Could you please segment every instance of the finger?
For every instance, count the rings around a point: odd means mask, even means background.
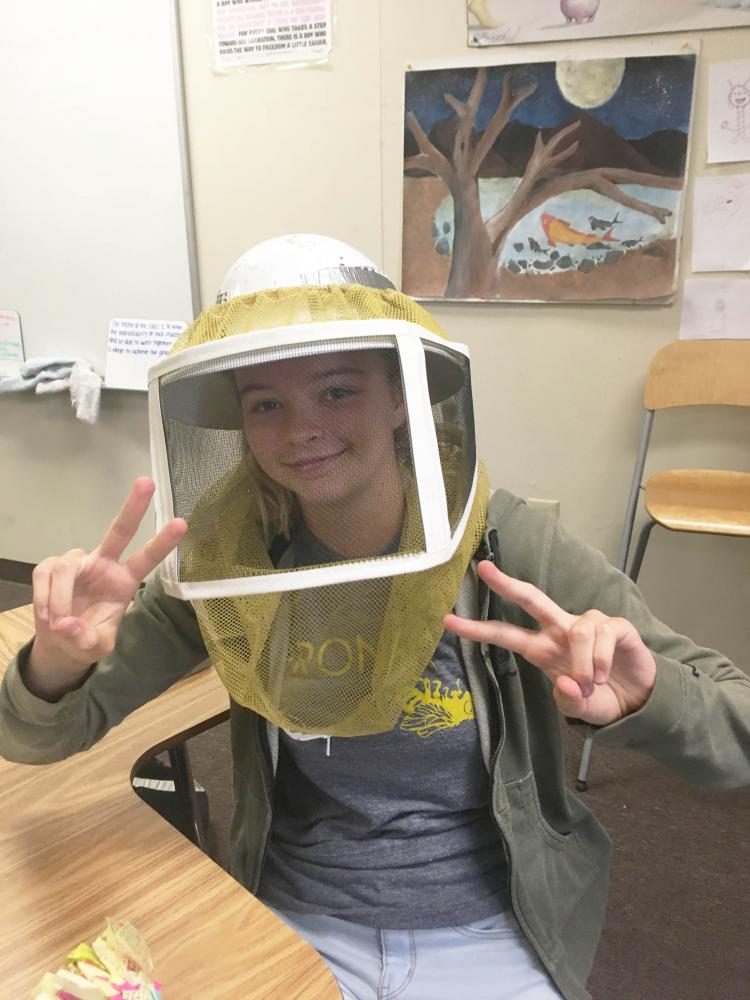
[[[49,619],[49,594],[51,579],[51,572],[56,560],[52,557],[44,560],[35,567],[32,573],[32,599],[35,617],[39,621],[46,623]]]
[[[596,626],[593,653],[593,679],[595,684],[603,684],[608,681],[618,637],[617,630],[610,621],[606,621]]]
[[[463,638],[482,643],[493,644],[512,651],[527,658],[531,658],[530,645],[535,641],[539,640],[541,634],[509,623],[497,621],[482,621],[463,618],[451,613],[444,617],[443,624],[446,629]]]
[[[49,619],[50,625],[54,629],[58,620],[71,615],[76,578],[87,553],[83,550],[72,550],[56,560],[50,574],[50,584],[48,602]]]
[[[146,476],[136,479],[124,504],[105,534],[97,550],[98,555],[106,559],[118,561],[138,530],[151,501],[155,488],[153,480]]]
[[[55,633],[70,641],[75,648],[82,652],[90,652],[99,645],[100,638],[98,629],[88,624],[84,619],[72,616],[58,620],[55,626]]]
[[[570,718],[584,718],[588,713],[588,699],[583,695],[579,686],[571,677],[563,674],[557,678],[553,691],[553,697],[560,711]]]
[[[593,658],[596,630],[596,621],[584,615],[576,619],[570,627],[567,634],[570,664],[567,672],[578,685],[584,697],[588,697],[593,693],[594,685],[594,673]]]
[[[477,569],[479,576],[495,593],[517,605],[542,626],[555,626],[565,628],[574,618],[562,609],[544,593],[532,584],[518,580],[504,573],[488,560],[479,562]]]
[[[175,518],[170,521],[150,540],[126,562],[126,566],[133,576],[140,582],[154,569],[155,569],[178,544],[188,530],[188,526],[185,520],[180,518]]]

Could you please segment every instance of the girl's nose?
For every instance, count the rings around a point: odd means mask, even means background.
[[[321,428],[311,409],[304,406],[287,407],[285,425],[285,433],[288,441],[295,444],[316,439],[320,434]]]

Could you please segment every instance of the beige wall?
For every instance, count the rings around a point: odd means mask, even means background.
[[[183,49],[203,301],[210,302],[227,264],[251,243],[285,231],[320,231],[354,243],[399,276],[400,258],[403,69],[408,63],[461,58],[469,62],[551,58],[572,52],[569,43],[477,52],[466,50],[463,0],[442,3],[338,0],[334,53],[328,66],[285,70],[257,68],[216,75],[211,68],[209,5],[182,2]],[[678,307],[487,305],[438,304],[433,310],[451,335],[468,343],[472,351],[480,449],[494,482],[524,495],[560,500],[563,523],[614,559],[640,426],[642,377],[650,355],[678,333]],[[0,557],[32,561],[73,545],[94,545],[135,475],[148,470],[146,402],[138,393],[107,392],[99,423],[92,428],[75,421],[65,398],[4,398],[0,466],[7,489],[0,520]],[[656,613],[703,642],[719,646],[747,666],[750,544],[727,539],[682,538],[655,532],[640,581]],[[715,465],[749,469],[750,414],[714,411],[707,426],[671,413],[657,423],[653,464]],[[576,54],[638,49],[685,40],[702,43],[690,175],[728,173],[748,166],[705,167],[705,123],[707,63],[747,57],[750,31],[733,30],[578,44]],[[688,213],[683,257],[688,260],[691,233]]]

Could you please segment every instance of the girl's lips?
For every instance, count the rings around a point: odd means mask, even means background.
[[[315,472],[322,469],[335,460],[347,450],[342,448],[342,450],[322,456],[303,459],[297,462],[287,463],[287,467],[298,473]]]

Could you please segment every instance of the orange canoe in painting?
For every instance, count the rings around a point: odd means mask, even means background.
[[[575,229],[565,220],[543,212],[541,218],[542,226],[547,237],[549,245],[554,247],[559,243],[569,245],[587,245],[600,242],[619,242],[612,234],[612,228],[604,234],[592,232],[586,233]]]

